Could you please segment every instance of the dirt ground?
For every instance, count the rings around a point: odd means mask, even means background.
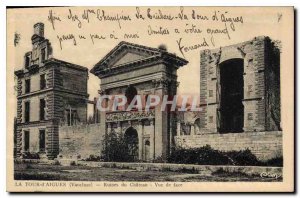
[[[113,168],[99,167],[77,166],[62,166],[58,165],[38,164],[15,164],[14,169],[15,167],[15,180],[49,180],[72,181],[155,181],[194,182],[208,182],[229,181],[233,182],[238,181],[248,181],[271,182],[275,182],[282,181],[282,178],[274,179],[276,178],[263,178],[258,175],[256,176],[249,176],[245,174],[235,173],[223,173],[219,174],[195,173],[175,172],[169,171],[140,171],[132,169],[123,169]]]

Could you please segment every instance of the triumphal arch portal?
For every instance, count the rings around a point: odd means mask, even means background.
[[[146,101],[149,95],[167,96],[170,97],[176,95],[178,83],[177,78],[177,69],[182,66],[186,65],[187,61],[171,53],[167,52],[166,47],[162,45],[157,48],[152,48],[122,41],[94,66],[91,72],[101,80],[99,95],[125,95],[128,103],[137,95],[144,97]],[[142,161],[152,161],[158,159],[165,160],[173,143],[173,138],[176,133],[176,120],[173,113],[166,110],[162,112],[159,105],[151,107],[148,112],[135,109],[128,111],[121,109],[106,111],[101,111],[100,118],[101,131],[108,133],[117,133],[124,136],[130,150],[129,154],[133,161],[141,160]]]

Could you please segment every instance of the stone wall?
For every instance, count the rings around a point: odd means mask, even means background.
[[[100,128],[100,124],[99,123],[95,124],[84,125],[68,126],[59,126],[59,147],[60,149],[59,156],[63,158],[77,158],[79,155],[81,159],[85,159],[92,155],[100,156],[101,151],[102,147],[102,142],[104,133],[101,133]]]
[[[189,135],[181,136],[176,136],[175,139],[176,145],[181,147],[188,148],[192,148],[201,147],[206,145],[210,145],[214,149],[223,151],[240,150],[244,150],[248,148],[261,160],[265,160],[270,159],[277,156],[282,156],[282,131],[269,131],[267,132],[249,132],[239,133],[217,134],[209,134],[197,135],[187,136]]]

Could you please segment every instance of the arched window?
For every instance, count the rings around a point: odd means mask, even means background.
[[[135,87],[131,85],[129,85],[125,92],[125,95],[127,99],[127,104],[129,105],[134,98],[137,94],[137,91]]]

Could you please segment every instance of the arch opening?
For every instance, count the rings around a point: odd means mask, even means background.
[[[138,160],[138,135],[137,131],[133,127],[129,127],[125,132],[124,136],[125,142],[127,146],[128,150],[128,157],[129,161],[133,162]]]
[[[195,134],[199,134],[200,132],[200,118],[197,118],[194,122],[194,126]]]
[[[220,102],[220,106],[219,131],[220,133],[233,132],[242,132],[244,123],[244,107],[242,102],[244,98],[244,82],[243,77],[244,67],[244,63],[243,59],[231,59],[224,62],[219,65],[220,71],[220,85],[221,89],[219,93]]]

